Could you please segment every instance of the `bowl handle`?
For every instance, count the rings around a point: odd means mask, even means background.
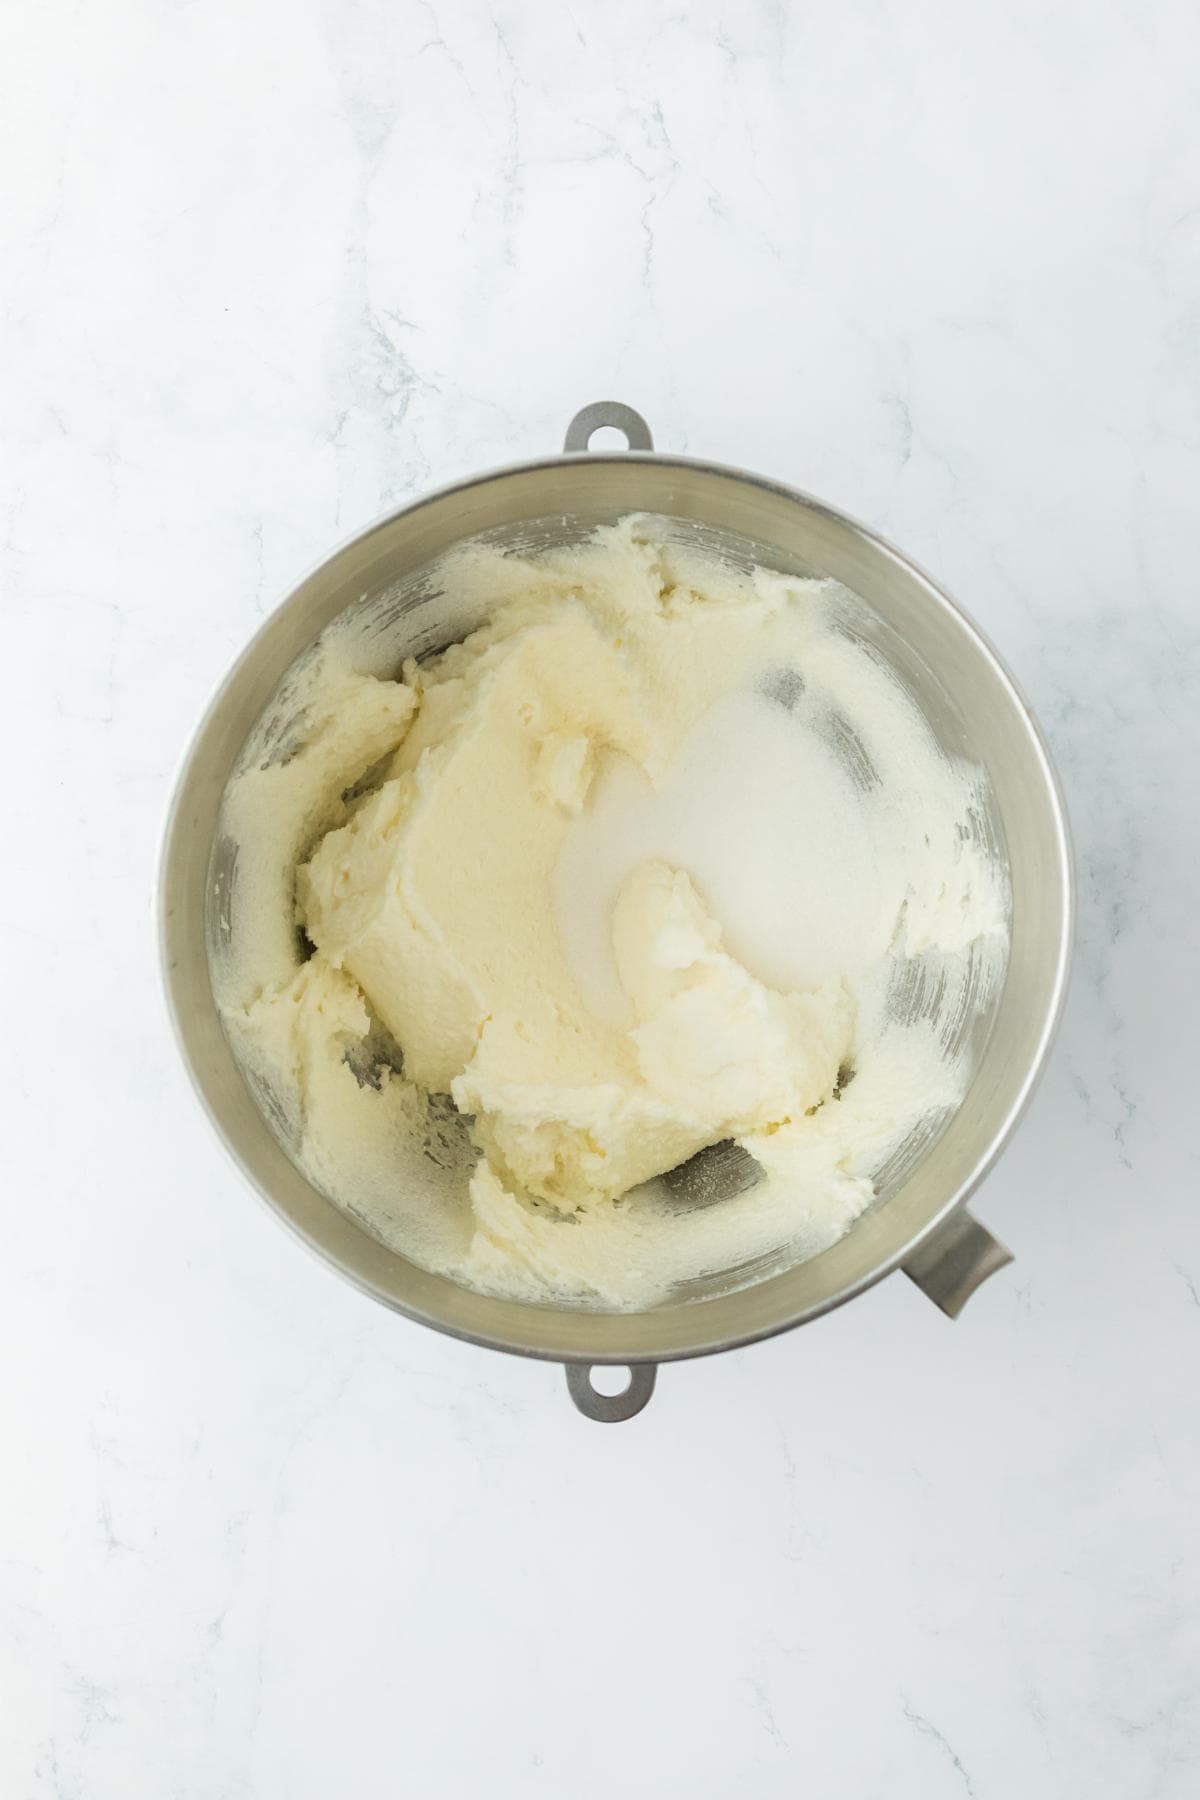
[[[966,1208],[960,1208],[903,1264],[905,1272],[940,1309],[952,1318],[957,1317],[968,1299],[986,1279],[1013,1260],[1011,1252],[980,1224]]]
[[[577,1409],[587,1417],[598,1422],[620,1422],[633,1417],[644,1408],[654,1391],[657,1369],[653,1363],[629,1364],[629,1385],[616,1395],[603,1394],[595,1388],[591,1379],[593,1365],[581,1363],[568,1363],[565,1368],[568,1391]]]
[[[569,423],[564,440],[564,451],[568,453],[587,452],[592,434],[604,427],[615,428],[624,434],[629,450],[652,451],[654,447],[650,429],[643,417],[631,407],[615,401],[599,401],[583,407]]]

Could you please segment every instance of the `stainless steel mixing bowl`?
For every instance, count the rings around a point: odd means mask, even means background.
[[[388,516],[343,546],[297,587],[261,629],[221,688],[195,738],[178,787],[167,831],[161,882],[161,930],[167,994],[185,1061],[220,1136],[257,1190],[304,1241],[360,1288],[415,1320],[489,1347],[564,1362],[574,1402],[593,1419],[630,1417],[650,1398],[657,1363],[731,1348],[807,1322],[901,1267],[952,1317],[984,1278],[1011,1259],[963,1206],[1015,1128],[1046,1056],[1062,1003],[1069,959],[1071,916],[1069,847],[1063,807],[1044,744],[1023,700],[995,652],[945,594],[901,554],[864,527],[797,491],[732,468],[653,452],[649,430],[637,414],[615,403],[597,403],[571,421],[563,454],[457,482]],[[389,591],[413,652],[445,644],[475,623],[450,616],[447,601],[420,576],[444,551],[479,533],[502,545],[566,543],[633,510],[668,515],[718,552],[801,574],[830,574],[864,599],[877,621],[881,647],[916,698],[945,748],[983,766],[990,777],[998,831],[1007,850],[1012,890],[1011,944],[1006,978],[966,1097],[937,1140],[896,1189],[863,1215],[843,1240],[814,1258],[751,1285],[629,1314],[526,1304],[472,1292],[388,1249],[310,1184],[269,1128],[231,1053],[210,988],[207,946],[220,898],[213,865],[222,793],[245,741],[292,663],[339,613]],[[617,1396],[598,1393],[589,1370],[598,1364],[628,1364],[631,1384]],[[602,425],[622,430],[629,450],[591,454],[588,441]]]

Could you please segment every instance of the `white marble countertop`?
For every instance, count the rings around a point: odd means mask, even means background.
[[[1200,1790],[1200,1267],[1196,776],[1200,729],[1200,16],[1191,0],[1032,0],[572,5],[53,0],[4,14],[0,576],[4,590],[4,1238],[0,1269],[5,1475],[0,1491],[0,1792],[14,1800],[320,1800],[327,1796],[843,1796],[858,1800],[1192,1800]],[[159,829],[180,751],[228,660],[298,573],[373,515],[459,473],[554,448],[579,404],[612,395],[644,410],[661,444],[774,473],[875,524],[943,579],[1002,648],[1038,708],[1063,772],[1077,841],[1080,905],[1076,976],[1063,1032],[1030,1117],[976,1204],[1018,1257],[951,1325],[900,1277],[809,1329],[749,1351],[664,1371],[648,1412],[612,1430],[573,1414],[559,1372],[441,1339],[362,1299],[288,1241],[227,1165],[183,1078],[158,994],[150,897]]]

